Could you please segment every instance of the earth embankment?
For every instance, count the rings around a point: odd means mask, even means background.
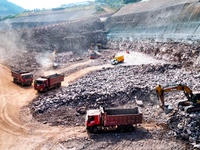
[[[100,21],[100,17],[108,16],[111,14],[108,12],[97,13],[95,9],[82,10],[69,12],[64,12],[66,11],[59,12],[39,14],[30,14],[26,16],[22,16],[7,20],[3,22],[0,22],[0,37],[4,38],[7,37],[8,41],[14,37],[19,37],[17,38],[21,40],[16,45],[23,45],[23,48],[33,51],[46,51],[50,50],[51,51],[55,49],[59,52],[66,51],[73,51],[76,53],[81,54],[85,53],[90,46],[91,43],[96,43],[100,41],[105,44],[106,40],[106,36],[104,32],[104,24]],[[21,46],[19,46],[16,48],[21,49]]]
[[[169,0],[150,0],[152,1],[147,1],[126,5],[121,8],[116,12],[104,11],[106,12],[97,13],[95,9],[82,10],[70,12],[64,12],[41,14],[30,14],[27,16],[23,16],[14,18],[1,23],[0,28],[2,36],[11,39],[16,36],[21,39],[20,43],[24,46],[23,47],[32,51],[38,50],[39,51],[44,51],[48,50],[52,51],[57,48],[58,52],[65,51],[73,51],[80,54],[86,53],[91,43],[95,44],[99,42],[106,46],[107,40],[120,38],[131,41],[134,39],[140,39],[148,38],[163,42],[163,41],[167,42],[172,40],[181,42],[190,41],[198,41],[200,30],[199,24],[200,8],[200,3],[196,0],[181,0],[177,1]],[[103,17],[109,17],[103,21],[100,19]]]
[[[200,5],[199,1],[195,0],[182,0],[178,1],[168,0],[151,0],[149,1],[141,2],[124,6],[109,19],[106,24],[106,30],[109,32],[108,37],[111,38],[121,37],[126,38],[124,37],[133,38],[150,38],[155,39],[161,41],[168,39],[179,41],[192,39],[197,40],[199,37],[200,30],[199,23],[200,9]]]

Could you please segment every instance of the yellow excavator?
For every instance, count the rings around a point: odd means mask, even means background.
[[[184,108],[184,111],[188,113],[194,112],[196,111],[200,111],[200,93],[196,94],[193,93],[191,89],[187,86],[186,85],[178,84],[179,85],[164,87],[166,88],[162,88],[161,85],[158,85],[155,90],[156,90],[156,91],[158,98],[161,102],[162,103],[161,107],[164,111],[164,109],[168,109],[165,105],[164,94],[165,92],[182,91],[183,91],[185,95],[187,98],[187,100],[184,100],[178,101],[178,107]]]

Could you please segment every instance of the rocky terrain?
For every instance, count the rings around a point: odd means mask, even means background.
[[[165,60],[165,61],[173,63],[174,62],[180,64],[185,68],[187,68],[191,70],[195,69],[199,70],[200,60],[200,56],[199,58],[200,50],[200,46],[198,41],[194,40],[186,42],[177,42],[173,41],[165,42],[155,42],[157,41],[151,39],[139,40],[135,40],[129,41],[131,40],[125,40],[121,38],[116,38],[118,39],[109,40],[108,43],[109,47],[116,49],[123,50],[123,49],[127,50],[138,51],[149,55],[159,60]]]
[[[116,108],[120,107],[124,108],[139,107],[144,115],[143,123],[137,127],[135,131],[131,133],[119,133],[115,132],[101,133],[97,135],[92,134],[88,134],[82,137],[76,136],[67,136],[67,139],[58,142],[63,149],[184,149],[200,149],[200,142],[199,138],[200,132],[199,112],[189,114],[182,111],[177,108],[177,102],[186,98],[183,92],[172,92],[165,95],[166,104],[172,105],[175,109],[168,115],[159,107],[160,103],[157,99],[155,88],[159,83],[163,86],[170,85],[185,84],[194,91],[198,91],[200,88],[198,81],[200,77],[199,71],[200,59],[199,55],[200,51],[198,36],[199,28],[197,19],[199,3],[195,0],[169,1],[164,0],[160,1],[152,0],[152,3],[148,2],[127,5],[118,11],[104,22],[95,14],[89,16],[89,18],[83,18],[78,15],[75,17],[76,21],[70,22],[56,20],[57,24],[50,27],[48,23],[43,27],[13,31],[0,32],[2,41],[0,44],[1,52],[0,61],[11,69],[24,69],[32,71],[35,78],[50,70],[56,72],[75,64],[87,62],[88,58],[87,52],[91,43],[102,43],[107,49],[100,49],[98,58],[90,61],[85,65],[78,65],[63,72],[66,77],[79,70],[92,66],[98,66],[109,63],[110,59],[118,52],[124,52],[127,50],[131,52],[140,52],[160,61],[160,64],[154,63],[135,65],[126,65],[126,59],[124,65],[118,65],[108,68],[102,67],[101,70],[93,71],[62,88],[52,90],[46,93],[41,93],[22,108],[22,112],[29,112],[35,121],[41,125],[73,129],[79,127],[83,129],[76,131],[82,134],[86,133],[84,122],[87,109],[96,108],[100,106]],[[51,57],[53,50],[57,50],[56,61],[60,66],[53,70]],[[197,10],[192,13],[186,13],[188,10]],[[136,102],[143,101],[142,107]],[[141,11],[144,6],[146,11]],[[36,25],[42,25],[41,21]]]
[[[199,62],[199,45],[194,43],[176,43],[178,42],[163,43],[155,42],[150,40],[129,42],[131,41],[117,40],[110,40],[106,45],[112,49],[106,50],[104,49],[100,50],[101,56],[85,66],[78,66],[71,70],[65,71],[65,77],[78,69],[96,65],[107,64],[114,54],[125,50],[141,52],[149,55],[157,59],[162,63],[158,64],[118,66],[114,68],[103,68],[99,71],[94,71],[72,83],[68,86],[42,94],[34,100],[28,106],[32,114],[35,119],[43,124],[47,124],[51,126],[63,126],[67,127],[80,126],[84,126],[85,113],[87,109],[96,108],[100,106],[109,107],[133,107],[137,106],[137,99],[144,103],[143,107],[140,107],[144,115],[144,125],[141,125],[135,133],[142,134],[142,137],[134,137],[138,140],[144,136],[152,143],[151,139],[167,139],[170,141],[180,139],[171,145],[173,149],[192,149],[193,145],[198,148],[199,136],[199,124],[197,120],[199,116],[197,112],[189,115],[177,110],[177,101],[186,98],[182,92],[170,93],[166,96],[167,104],[172,104],[175,108],[172,116],[167,116],[159,106],[159,102],[156,95],[155,88],[158,83],[164,86],[169,85],[182,83],[188,85],[192,90],[196,91],[200,88],[197,81],[200,78],[198,70]],[[44,73],[45,69],[51,68],[45,68],[44,62],[38,62],[39,58],[44,56],[48,59],[52,53],[48,53],[44,55],[36,52],[30,53],[28,56],[26,52],[21,54],[17,62],[10,61],[6,62],[12,68],[26,68],[34,72],[34,76],[36,77]],[[81,56],[72,54],[73,52],[57,53],[56,62],[62,65],[57,69],[79,62],[88,60],[87,54]],[[141,148],[145,149],[146,143],[140,143],[134,141],[127,143],[127,135],[134,139],[133,133],[124,134],[112,133],[107,133],[108,138],[114,139],[107,146],[111,146],[114,142],[124,143],[129,148],[131,144],[138,144]],[[72,147],[76,147],[92,149],[92,145],[94,146],[97,140],[103,140],[102,135],[95,136],[91,135],[91,138],[78,138]],[[152,129],[144,128],[145,123],[156,124]],[[181,144],[183,139],[189,142],[191,147]],[[62,141],[62,144],[69,148],[70,141]],[[77,146],[77,141],[85,144]],[[162,59],[168,62],[163,64]],[[101,148],[99,143],[98,141],[98,148]],[[122,137],[125,140],[118,140]],[[159,136],[161,132],[163,135]],[[194,120],[190,118],[195,118]]]
[[[58,125],[71,126],[84,126],[85,113],[87,109],[96,108],[100,106],[109,107],[122,107],[126,108],[137,106],[137,102],[138,100],[143,102],[144,106],[140,108],[144,114],[144,122],[154,122],[163,129],[160,131],[171,140],[175,138],[185,140],[193,144],[198,147],[197,143],[199,142],[199,132],[195,129],[200,127],[196,118],[198,118],[198,113],[187,114],[178,110],[177,105],[178,100],[182,100],[186,98],[183,92],[167,93],[166,96],[166,103],[171,105],[175,108],[172,115],[166,115],[163,110],[159,106],[160,103],[157,99],[155,88],[158,83],[162,85],[162,86],[184,84],[188,86],[193,90],[196,91],[200,88],[197,81],[200,77],[198,70],[194,68],[200,64],[196,63],[187,63],[192,62],[198,58],[198,46],[196,45],[177,43],[156,43],[153,47],[151,42],[144,42],[141,47],[141,43],[116,42],[113,41],[109,43],[112,44],[113,50],[117,48],[113,46],[118,45],[117,49],[126,50],[128,47],[130,51],[134,50],[146,53],[153,56],[158,59],[163,59],[172,63],[159,64],[118,66],[114,68],[104,68],[99,71],[95,71],[79,79],[67,87],[60,90],[49,92],[42,95],[37,98],[30,103],[29,106],[35,119],[42,123],[51,125],[52,126]],[[159,132],[154,132],[151,136],[158,136]],[[178,50],[177,49],[178,46],[183,52]],[[185,50],[189,53],[184,53]]]

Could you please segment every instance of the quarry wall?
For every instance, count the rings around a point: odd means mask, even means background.
[[[108,38],[128,38],[132,39],[151,38],[155,39],[159,41],[165,41],[169,39],[177,41],[197,40],[199,39],[200,27],[200,2],[197,0],[181,0],[177,1],[169,0],[149,0],[151,1],[140,2],[133,4],[128,5],[123,7],[108,19],[105,25],[105,27],[108,32]]]
[[[126,5],[124,6],[114,13],[99,15],[95,13],[95,10],[85,10],[74,12],[62,13],[43,15],[35,15],[25,16],[8,20],[6,22],[0,22],[0,34],[2,38],[16,37],[21,38],[22,43],[26,49],[42,51],[57,49],[59,52],[64,51],[73,51],[81,54],[86,53],[91,43],[103,42],[101,43],[104,44],[111,39],[117,39],[133,41],[133,40],[152,39],[159,42],[166,41],[177,41],[184,42],[186,41],[199,42],[200,34],[200,4],[199,0],[180,0],[176,1],[172,0],[152,0]],[[102,21],[100,17],[107,17],[107,20]],[[3,24],[7,26],[2,26]]]

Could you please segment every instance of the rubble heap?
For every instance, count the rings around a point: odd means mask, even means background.
[[[174,62],[182,64],[183,67],[187,68],[191,67],[196,68],[200,67],[200,47],[199,42],[193,41],[187,43],[175,42],[172,41],[168,42],[156,42],[153,40],[148,39],[142,40],[133,40],[133,41],[121,39],[112,39],[108,41],[108,46],[109,44],[110,48],[124,50],[136,51],[144,53],[150,55],[159,60],[164,60],[169,62],[174,63]]]
[[[67,125],[73,125],[75,124],[80,125],[84,124],[84,115],[88,108],[98,108],[100,105],[106,107],[131,107],[136,105],[135,100],[139,99],[143,101],[144,105],[142,109],[144,113],[144,118],[147,120],[155,119],[157,121],[161,121],[165,122],[165,118],[163,118],[164,114],[160,114],[160,109],[157,108],[158,104],[157,97],[154,89],[158,83],[162,85],[178,84],[180,83],[188,85],[192,89],[196,90],[200,88],[196,81],[200,76],[198,72],[193,71],[193,72],[184,70],[186,69],[181,69],[181,66],[175,65],[166,64],[164,65],[152,65],[130,66],[123,66],[112,68],[104,69],[100,71],[93,72],[81,78],[72,84],[67,87],[60,89],[57,94],[51,91],[40,96],[33,101],[30,105],[31,110],[33,115],[37,120],[54,125],[62,124]],[[183,92],[177,93],[170,93],[170,95],[167,95],[167,103],[171,103],[172,105],[176,105],[177,100],[185,98]]]
[[[200,147],[200,144],[197,143],[200,143],[200,116],[199,112],[188,114],[183,111],[178,111],[168,120],[169,128],[171,130],[169,134],[170,134],[180,139],[183,139],[188,141],[194,145],[194,147]]]

